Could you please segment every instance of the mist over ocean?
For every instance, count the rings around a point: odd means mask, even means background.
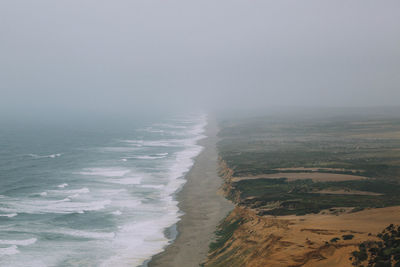
[[[184,175],[190,170],[194,159],[203,148],[196,143],[203,137],[207,117],[203,114],[193,114],[146,121],[127,121],[124,127],[118,129],[105,125],[91,129],[40,127],[31,126],[17,127],[3,124],[0,134],[0,266],[83,266],[140,266],[153,255],[161,251],[173,237],[165,235],[165,230],[175,224],[181,215],[175,199],[175,194],[185,182]]]

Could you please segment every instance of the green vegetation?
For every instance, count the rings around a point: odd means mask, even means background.
[[[392,224],[385,229],[378,236],[381,241],[368,241],[364,242],[359,245],[359,250],[353,252],[353,265],[358,266],[367,266],[384,267],[388,266],[389,267],[393,266],[398,267],[400,266],[400,226],[395,226]]]
[[[350,234],[348,235],[344,235],[342,236],[343,240],[350,240],[354,238],[354,235]]]
[[[222,129],[219,135],[222,139],[218,146],[221,156],[234,171],[234,176],[243,176],[264,174],[277,172],[276,168],[306,167],[321,168],[344,168],[345,172],[329,171],[335,173],[351,173],[345,170],[360,170],[354,175],[361,175],[374,178],[395,179],[400,176],[400,118],[391,116],[373,116],[363,115],[340,117],[329,116],[319,117],[307,117],[307,114],[301,114],[296,117],[287,117],[283,116],[222,120],[220,124]]]
[[[312,113],[299,113],[295,115],[278,115],[248,118],[227,118],[219,121],[220,128],[218,148],[221,161],[221,170],[226,182],[224,191],[230,199],[243,208],[250,208],[260,216],[301,215],[324,212],[338,215],[343,212],[359,212],[367,208],[379,208],[400,205],[400,112],[386,112],[378,114],[359,112],[350,115],[338,112],[329,114],[312,111]],[[382,241],[371,241],[360,244],[358,251],[353,252],[352,260],[355,266],[393,266],[400,267],[400,228],[392,225],[378,236]],[[239,247],[232,248],[234,233],[242,223],[240,217],[223,221],[217,233],[218,238],[210,246],[210,252],[216,254],[223,252],[221,258],[217,258],[215,266],[222,262],[229,266],[235,261],[242,265],[243,253],[235,257],[235,249],[244,249]],[[337,247],[355,244],[354,235],[342,233],[325,244]],[[232,261],[226,264],[231,257]]]
[[[219,229],[215,232],[216,236],[216,240],[209,245],[210,252],[211,252],[222,247],[225,243],[227,241],[232,237],[233,233],[239,226],[242,222],[243,220],[239,218],[228,222],[224,220],[219,226]]]
[[[285,178],[273,179],[265,179],[261,178],[257,179],[242,180],[233,184],[233,192],[239,192],[240,198],[240,205],[244,205],[259,210],[259,215],[291,215],[289,214],[303,215],[309,213],[317,213],[323,210],[338,207],[354,207],[358,210],[369,207],[383,207],[387,206],[400,205],[400,189],[400,185],[377,180],[359,180],[339,182],[314,182],[311,180],[297,180],[290,182]],[[343,189],[343,188],[368,192],[380,193],[383,195],[362,195],[340,194],[326,194],[314,193],[324,189]]]
[[[332,243],[335,243],[341,239],[337,237],[333,238],[329,241]]]
[[[321,115],[299,114],[295,116],[276,116],[236,119],[225,119],[220,121],[221,130],[219,135],[221,139],[218,145],[220,157],[233,172],[233,177],[245,177],[257,175],[261,179],[247,179],[232,183],[229,197],[240,204],[257,209],[260,215],[278,215],[318,213],[322,210],[338,207],[352,207],[352,212],[357,212],[369,207],[381,207],[400,205],[400,116],[396,114],[360,114],[352,115]],[[371,179],[321,182],[314,182],[310,179],[289,181],[285,177],[285,173],[324,173],[347,174],[366,177]],[[263,179],[261,175],[281,173],[276,179],[267,178]],[[317,193],[322,190],[335,191],[344,193],[327,194]],[[351,191],[362,191],[367,193],[352,194]],[[309,168],[304,170],[297,168]]]

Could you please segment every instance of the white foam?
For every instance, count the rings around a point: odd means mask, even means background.
[[[109,182],[118,184],[127,185],[135,185],[140,184],[141,180],[141,178],[139,177],[126,177],[128,178],[124,178],[112,179],[108,180]]]
[[[17,213],[13,213],[9,214],[0,214],[0,217],[6,217],[10,218],[14,217],[18,215]]]
[[[86,187],[83,188],[72,190],[58,191],[61,192],[69,194],[81,194],[88,193],[91,191]]]
[[[96,239],[112,239],[115,237],[115,233],[113,232],[94,232],[86,231],[71,229],[58,229],[60,230],[48,231],[45,232],[49,233],[54,233],[59,234],[66,235],[83,238]]]
[[[137,130],[139,131],[143,131],[153,133],[163,133],[166,131],[157,128],[151,127],[145,127],[147,128],[139,129]]]
[[[202,147],[197,145],[197,141],[204,137],[202,134],[205,123],[200,119],[197,127],[169,125],[160,125],[160,126],[186,130],[184,134],[192,135],[185,139],[178,139],[151,141],[127,140],[129,144],[139,144],[143,146],[156,146],[160,147],[177,146],[181,146],[185,148],[171,156],[170,155],[168,161],[173,163],[168,165],[168,170],[160,176],[161,181],[167,180],[167,185],[157,184],[141,184],[140,188],[149,188],[158,189],[156,196],[160,200],[160,204],[150,206],[146,208],[158,215],[156,220],[155,218],[139,222],[133,222],[123,225],[117,233],[112,243],[112,247],[119,253],[103,262],[101,266],[110,266],[114,265],[119,266],[141,265],[147,259],[163,250],[170,240],[164,236],[164,230],[178,221],[181,214],[177,206],[178,202],[174,198],[174,193],[178,191],[185,182],[184,175],[189,171],[193,164],[194,158],[201,152]],[[143,182],[149,181],[154,182],[158,180],[144,178]],[[166,154],[155,156],[166,156]]]
[[[118,254],[108,259],[101,264],[101,266],[137,266],[142,264],[145,260],[162,251],[169,241],[164,235],[164,230],[178,221],[178,217],[176,211],[169,213],[163,213],[155,220],[148,220],[140,222],[134,222],[121,226],[115,237],[112,241],[112,247],[118,251]]]
[[[128,143],[131,145],[129,146],[142,147],[144,142],[143,140],[142,140],[120,140],[123,142]]]
[[[125,175],[131,171],[129,170],[124,168],[120,168],[115,167],[111,168],[89,168],[79,174],[86,175],[102,176],[107,177],[121,177]]]
[[[45,197],[43,196],[47,196],[47,192],[43,192],[39,194],[41,195],[39,196]]]
[[[16,254],[20,252],[17,248],[17,246],[13,245],[12,246],[4,248],[0,248],[0,256],[8,255],[12,255]]]
[[[170,178],[169,182],[166,187],[166,191],[169,195],[173,194],[180,189],[185,182],[183,178],[185,174],[189,171],[193,164],[193,158],[197,156],[201,151],[202,147],[197,145],[193,145],[180,152],[176,153],[175,158],[176,156],[174,163],[170,165],[169,170],[169,174]]]
[[[16,211],[15,209],[4,207],[0,207],[0,211],[3,212],[11,212],[12,213]]]
[[[146,141],[140,140],[122,140],[122,141],[130,144],[131,145],[138,145],[148,147],[180,147],[185,145],[185,139],[167,139],[163,140]]]
[[[146,207],[140,205],[142,205],[142,201],[138,199],[127,198],[123,198],[125,199],[113,200],[113,207],[122,208],[128,208],[130,209],[135,208],[139,208],[139,206],[146,209]]]
[[[70,194],[74,195],[79,194],[85,194],[90,193],[90,192],[89,188],[85,187],[77,189],[64,190],[66,189],[53,190],[49,190],[48,193],[52,196],[57,196]],[[62,188],[61,186],[60,188]]]
[[[22,246],[26,246],[34,244],[37,240],[36,238],[29,238],[31,239],[17,240],[0,240],[0,245],[13,245]]]
[[[55,154],[45,155],[31,154],[27,154],[30,156],[36,159],[47,158],[54,158],[59,157],[63,154],[61,153],[57,153]]]
[[[174,195],[182,186],[185,182],[184,175],[189,171],[193,164],[193,158],[199,154],[202,148],[197,145],[197,141],[203,138],[204,126],[201,119],[187,119],[187,121],[178,121],[178,125],[164,125],[165,129],[159,128],[150,129],[150,131],[161,130],[164,134],[161,140],[126,140],[117,147],[100,148],[101,153],[113,152],[103,155],[105,159],[102,163],[119,161],[120,167],[107,167],[113,165],[102,165],[106,167],[89,166],[94,168],[82,169],[79,174],[86,176],[77,176],[84,182],[79,186],[74,186],[66,188],[69,184],[61,184],[51,190],[46,190],[48,194],[47,198],[29,197],[16,199],[6,198],[1,200],[3,215],[22,213],[40,214],[47,213],[82,213],[93,211],[102,210],[112,218],[118,231],[110,230],[97,230],[92,227],[90,231],[65,228],[38,228],[36,233],[56,233],[80,238],[95,239],[88,242],[76,241],[77,246],[71,241],[72,250],[87,246],[89,254],[101,248],[110,253],[103,256],[114,255],[102,263],[92,262],[97,266],[138,266],[155,254],[159,253],[170,241],[164,234],[164,230],[176,223],[181,215]],[[57,259],[65,256],[55,250],[54,254]],[[10,244],[10,251],[14,248],[18,252],[18,245]],[[151,164],[150,160],[158,158],[157,164]],[[133,160],[129,159],[149,160],[149,162]],[[26,254],[21,248],[22,256]],[[177,132],[177,136],[169,134]],[[72,257],[74,252],[68,251]]]
[[[156,156],[150,155],[146,155],[144,156],[140,156],[132,157],[136,159],[148,160],[152,160],[165,158],[165,156],[160,156],[154,155]]]
[[[78,213],[82,213],[86,211],[94,211],[103,209],[111,203],[111,200],[107,200],[86,202],[78,202],[72,201],[68,198],[60,200],[32,200],[28,199],[15,201],[10,200],[9,204],[10,208],[0,208],[1,211],[17,213],[40,214],[50,213],[61,214]]]
[[[119,210],[112,212],[112,214],[118,216],[122,214],[123,213]]]
[[[187,127],[185,126],[173,124],[163,123],[159,123],[154,125],[157,126],[165,128],[180,129],[186,129]]]
[[[150,188],[157,189],[161,189],[165,187],[164,185],[141,185],[142,188]]]

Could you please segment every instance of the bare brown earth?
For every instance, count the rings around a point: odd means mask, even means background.
[[[391,223],[400,222],[400,206],[375,209],[367,209],[359,212],[351,213],[352,208],[338,208],[322,211],[318,214],[312,214],[301,216],[257,216],[257,211],[246,207],[237,205],[233,211],[223,222],[230,223],[241,220],[238,228],[233,231],[233,235],[225,242],[223,246],[211,252],[204,267],[221,267],[225,266],[240,267],[269,267],[298,266],[327,267],[331,266],[338,267],[352,266],[351,253],[357,249],[359,243],[369,240],[377,240],[376,235]],[[226,195],[231,189],[232,182],[237,178],[232,176],[233,172],[222,159],[220,165],[220,174],[225,180],[223,190]],[[324,181],[337,180],[340,176],[340,180],[368,179],[359,176],[324,173],[311,173]],[[308,173],[294,173],[292,177],[310,177]],[[354,190],[346,193],[360,194],[371,193]],[[352,240],[343,240],[343,235],[353,235]],[[283,177],[272,173],[266,177]],[[331,240],[335,238],[340,238],[335,243]],[[326,190],[326,193],[333,193],[336,191]],[[261,178],[267,175],[260,175]]]
[[[281,173],[267,174],[251,176],[243,177],[233,177],[232,180],[234,182],[250,179],[255,179],[266,178],[264,179],[273,178],[286,178],[290,181],[302,179],[311,179],[316,182],[319,181],[327,182],[328,181],[341,181],[356,180],[369,179],[366,177],[356,175],[342,174],[333,173],[313,172],[297,172],[295,173]]]
[[[392,207],[377,209],[370,209],[354,213],[348,213],[338,216],[330,214],[323,214],[299,216],[283,216],[279,217],[265,216],[261,217],[256,215],[254,211],[241,207],[236,207],[225,221],[232,221],[241,218],[245,221],[238,227],[229,241],[225,243],[224,247],[213,252],[205,266],[243,266],[250,267],[273,266],[344,266],[352,266],[350,259],[352,251],[356,250],[358,244],[363,241],[376,239],[375,235],[392,222],[400,222],[400,207]],[[355,235],[352,240],[343,240],[342,235]],[[336,242],[330,242],[334,238],[341,238]]]
[[[296,124],[289,120],[285,122],[284,118],[278,123],[265,117],[251,120],[247,119],[242,121],[235,119],[222,122],[223,130],[220,137],[227,142],[220,145],[221,157],[220,175],[225,179],[222,191],[237,204],[234,210],[224,221],[219,232],[221,239],[213,244],[214,250],[210,253],[205,267],[217,267],[311,266],[315,267],[330,266],[340,267],[352,266],[351,254],[361,242],[377,239],[376,235],[389,225],[400,223],[400,206],[360,210],[362,207],[333,207],[316,214],[310,214],[302,216],[270,216],[257,210],[260,206],[247,204],[241,197],[240,186],[236,186],[235,182],[247,179],[255,179],[288,178],[288,180],[311,179],[316,182],[329,182],[379,178],[384,182],[398,182],[399,174],[398,168],[400,155],[399,151],[400,125],[397,114],[395,119],[372,118],[368,115],[364,120],[354,122],[352,117],[344,119],[321,120],[312,118],[303,122],[297,119]],[[344,195],[348,194],[371,195],[371,192],[352,190],[348,188],[326,188],[318,193]],[[343,235],[353,235],[348,240],[344,240]]]

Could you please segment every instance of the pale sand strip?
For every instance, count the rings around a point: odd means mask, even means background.
[[[192,169],[186,176],[187,182],[184,186],[182,191],[178,193],[179,207],[185,214],[177,224],[177,228],[179,233],[175,241],[163,252],[153,257],[148,266],[152,267],[156,267],[160,266],[165,267],[198,267],[200,263],[206,259],[209,243],[214,237],[214,232],[218,223],[223,219],[234,206],[222,196],[217,194],[217,192],[222,183],[222,179],[217,175],[217,153],[216,148],[217,136],[217,128],[215,120],[209,118],[209,123],[206,128],[206,134],[208,137],[199,142],[205,148],[196,159]]]

